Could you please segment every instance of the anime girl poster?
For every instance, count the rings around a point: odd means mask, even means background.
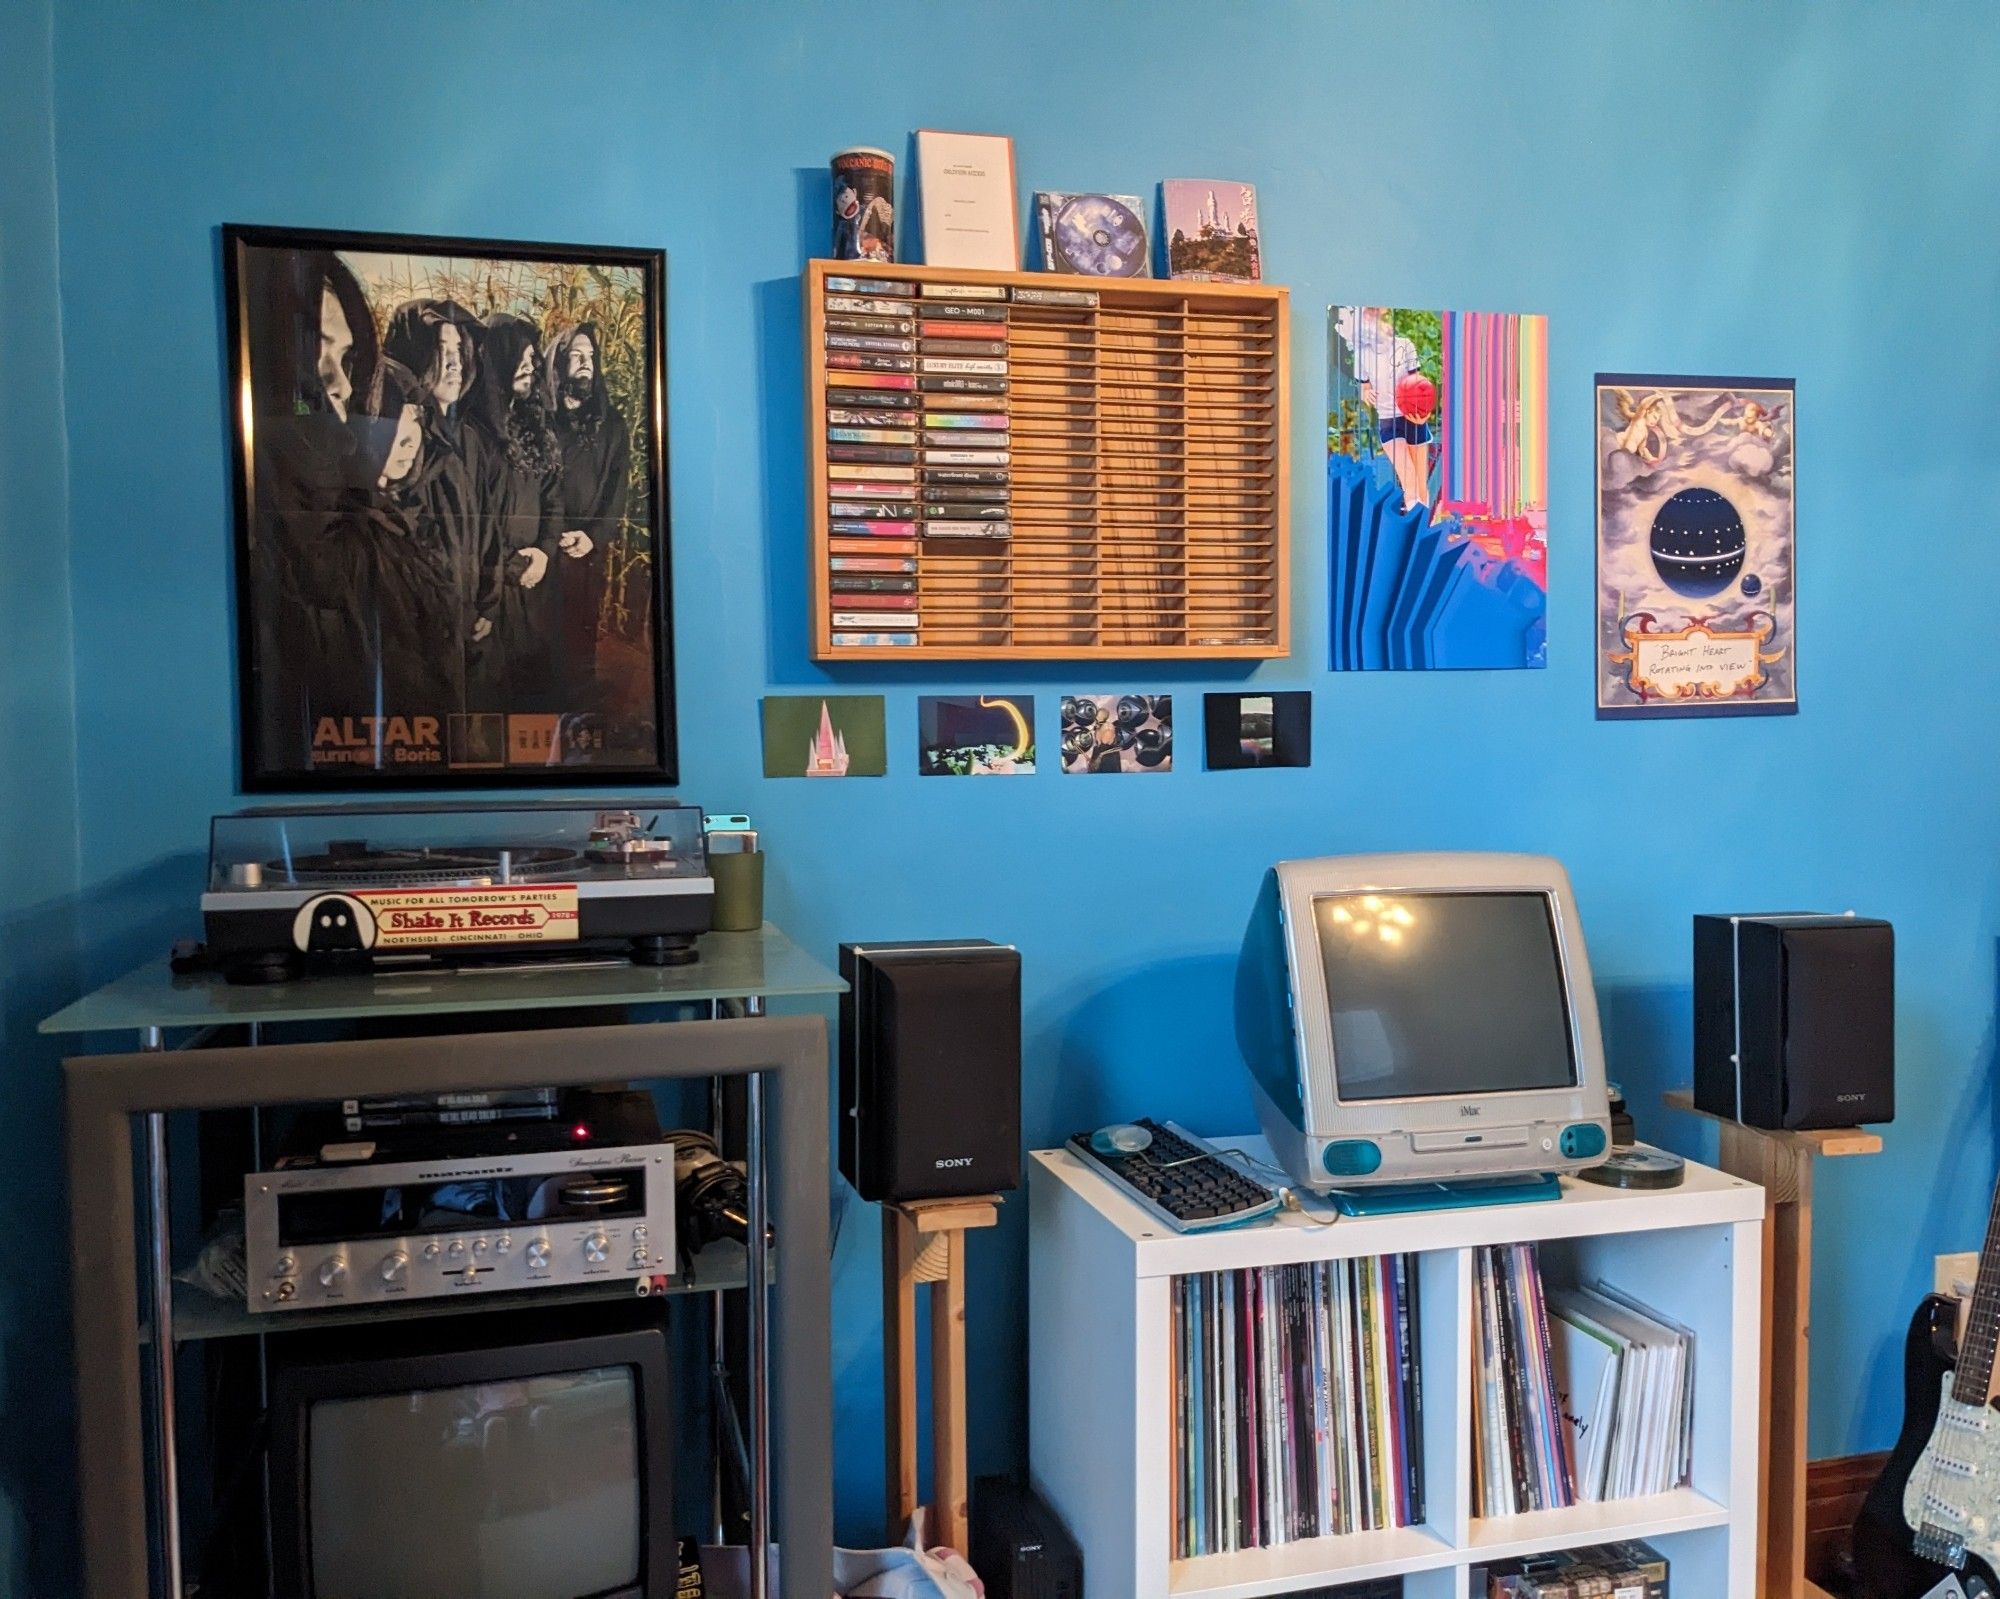
[[[1795,392],[1792,380],[1601,373],[1596,380],[1598,536],[1597,707],[1599,718],[1796,713],[1794,459]]]
[[[1336,669],[1542,668],[1546,664],[1547,469],[1546,438],[1547,320],[1537,315],[1336,306],[1329,311],[1328,487],[1332,598],[1331,665]]]

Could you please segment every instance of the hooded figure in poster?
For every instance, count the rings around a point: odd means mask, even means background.
[[[550,347],[547,376],[550,416],[563,457],[559,509],[561,660],[573,707],[593,704],[599,632],[610,550],[629,505],[630,433],[626,420],[610,402],[604,381],[598,325],[586,321],[558,336]]]
[[[252,586],[261,599],[255,617],[262,741],[275,750],[309,747],[314,715],[331,683],[354,665],[345,654],[347,597],[312,580],[309,555],[356,480],[355,441],[347,422],[372,389],[378,357],[375,323],[363,290],[351,271],[327,250],[249,251],[244,336],[254,378],[251,471],[256,510],[248,541]]]
[[[418,299],[404,303],[391,315],[382,345],[384,356],[414,374],[420,390],[424,452],[429,466],[420,489],[421,524],[437,542],[454,578],[458,606],[457,647],[452,662],[438,662],[440,685],[448,677],[457,684],[457,696],[435,708],[438,713],[464,709],[464,689],[497,614],[500,576],[495,523],[484,511],[484,491],[491,477],[490,450],[480,430],[464,425],[465,401],[478,377],[478,320],[454,300]],[[369,408],[376,415],[386,414],[381,396]]]
[[[467,407],[468,424],[479,430],[488,473],[484,494],[500,576],[493,633],[485,644],[470,694],[477,708],[510,713],[562,711],[560,678],[559,581],[554,568],[562,558],[559,525],[560,451],[549,421],[540,355],[540,331],[530,319],[497,311],[483,319],[478,373]]]
[[[451,469],[451,459],[435,449],[425,424],[427,384],[394,358],[382,359],[372,388],[371,415],[353,419],[355,479],[325,531],[313,541],[304,567],[318,589],[343,597],[336,669],[319,691],[328,697],[318,708],[344,715],[411,716],[457,706],[465,699],[464,659],[460,646],[460,594],[448,538],[435,522],[438,480]]]

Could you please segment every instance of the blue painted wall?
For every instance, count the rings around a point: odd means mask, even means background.
[[[890,0],[859,8],[349,0],[307,5],[111,6],[72,0],[56,8],[55,105],[88,972],[100,978],[191,930],[205,820],[234,794],[228,486],[216,229],[223,220],[650,244],[670,252],[671,435],[686,794],[755,815],[772,850],[772,914],[823,955],[841,938],[979,934],[1018,942],[1028,960],[1026,1123],[1036,1144],[1114,1115],[1160,1112],[1221,1132],[1251,1119],[1226,1022],[1228,965],[1259,870],[1281,855],[1424,846],[1548,850],[1570,862],[1591,934],[1614,1060],[1650,1133],[1697,1146],[1657,1108],[1656,1090],[1685,1076],[1689,913],[1706,909],[1848,904],[1895,920],[1901,936],[1902,1115],[1884,1155],[1824,1175],[1812,1445],[1822,1455],[1886,1445],[1894,1426],[1893,1346],[1933,1249],[1975,1245],[1991,1177],[2000,769],[1990,708],[2000,684],[1985,573],[1994,422],[1999,36],[1984,5],[1244,4],[1009,4],[974,13]],[[1256,671],[818,670],[804,658],[798,267],[825,243],[825,155],[927,125],[1013,131],[1023,187],[1150,189],[1162,175],[1242,176],[1259,184],[1269,273],[1295,292],[1296,656]],[[1333,677],[1324,670],[1323,308],[1332,299],[1538,310],[1551,315],[1551,668],[1543,673]],[[1590,375],[1597,370],[1788,373],[1800,384],[1801,716],[1771,720],[1607,727],[1592,720]],[[1063,688],[1181,691],[1239,684],[1313,687],[1318,765],[1288,772],[953,784],[914,777],[914,698],[935,687],[1036,689],[1045,744]],[[759,697],[828,685],[887,691],[893,775],[838,784],[764,783],[755,733]],[[841,1525],[861,1537],[878,1501],[875,1223],[856,1207],[837,1259]],[[1025,1248],[1018,1209],[975,1249],[976,1466],[1021,1453]]]
[[[55,1051],[33,1037],[33,1022],[75,992],[77,852],[73,681],[54,154],[52,12],[47,0],[23,0],[0,8],[0,752],[0,1050],[0,1126],[8,1130],[7,1264],[0,1272],[0,1594],[60,1594],[73,1561],[64,1217],[58,1160],[60,1101]]]

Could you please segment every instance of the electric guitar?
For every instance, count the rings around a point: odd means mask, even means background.
[[[1953,1351],[1957,1304],[1946,1296],[1930,1295],[1916,1311],[1905,1339],[1905,1425],[1880,1478],[1866,1499],[1854,1530],[1856,1571],[1874,1599],[1920,1599],[1956,1572],[1970,1599],[2000,1599],[2000,1410],[1988,1400],[2000,1334],[2000,1188],[1996,1188],[1962,1343]]]

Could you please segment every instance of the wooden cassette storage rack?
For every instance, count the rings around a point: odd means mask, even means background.
[[[1282,658],[1289,651],[1288,291],[1281,287],[989,271],[820,260],[804,272],[812,655],[818,660]],[[981,396],[862,386],[905,353],[921,364],[925,313],[950,304],[1002,307],[1005,318],[955,321],[936,335],[1003,343],[1006,378],[1004,394]],[[947,436],[929,424],[945,410],[987,417],[985,436],[1005,443],[1004,480],[973,497],[1004,535],[909,535],[951,509],[934,503],[952,492],[925,478],[933,450],[981,437],[976,424]],[[830,413],[868,411],[882,394],[903,416],[875,418],[859,439],[830,437]],[[853,306],[828,310],[833,298],[904,302],[909,313],[873,321]],[[979,302],[924,295],[925,285],[997,287],[1006,297]],[[854,566],[832,567],[861,555],[891,599],[874,611]],[[1094,306],[1012,299],[1015,290],[1093,293]],[[833,507],[874,512],[882,524],[864,530]],[[896,296],[826,281],[908,285]],[[840,339],[881,335],[831,361]]]

